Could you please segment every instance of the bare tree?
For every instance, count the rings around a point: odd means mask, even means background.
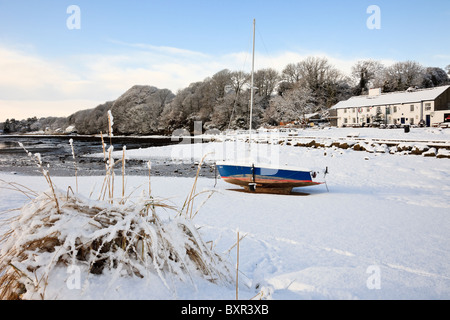
[[[354,80],[358,82],[358,83],[355,89],[355,94],[360,95],[369,90],[376,80],[381,78],[384,69],[384,65],[378,61],[370,60],[363,60],[357,62],[352,68],[352,72],[351,74]]]
[[[267,69],[262,69],[255,72],[254,77],[254,85],[257,89],[258,95],[262,97],[269,97],[274,91],[279,79],[279,74],[275,69],[269,68]]]
[[[328,108],[338,102],[339,90],[342,82],[349,81],[340,71],[330,64],[326,58],[314,57],[309,57],[298,64],[300,76],[298,83],[300,86],[311,90],[312,94],[315,98],[317,105],[324,108]]]
[[[293,63],[289,63],[283,70],[281,74],[281,80],[288,83],[293,84],[297,83],[300,79],[301,78],[300,69],[299,63],[295,64]]]
[[[250,78],[249,74],[242,71],[235,71],[230,73],[230,85],[236,95],[240,94],[240,93],[243,88],[245,84],[248,84]]]
[[[406,90],[411,87],[421,86],[424,72],[424,68],[418,63],[413,61],[407,61],[403,62],[399,62],[385,69],[383,91],[388,92],[397,91],[401,91]]]
[[[312,91],[308,88],[296,85],[293,89],[288,91],[282,96],[278,95],[271,100],[269,108],[266,111],[264,115],[264,120],[269,123],[273,124],[277,124],[282,121],[284,122],[297,121],[303,121],[306,115],[315,111],[316,108],[315,101]]]

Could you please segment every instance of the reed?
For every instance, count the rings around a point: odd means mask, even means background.
[[[106,268],[117,274],[143,278],[150,272],[156,273],[168,289],[172,290],[170,284],[178,280],[191,282],[195,288],[195,278],[199,276],[214,283],[230,283],[232,279],[228,264],[203,241],[191,219],[170,219],[164,222],[156,211],[160,209],[177,211],[177,208],[156,199],[149,199],[137,204],[111,206],[108,201],[97,202],[87,201],[74,194],[55,191],[62,209],[60,215],[54,215],[50,201],[47,196],[42,194],[20,209],[22,214],[13,222],[16,227],[3,235],[0,243],[8,249],[0,256],[0,299],[45,298],[45,290],[52,270],[58,266],[82,265],[88,278],[101,274]],[[121,269],[115,269],[119,264]]]
[[[214,190],[207,190],[199,192],[196,191],[198,178],[200,173],[201,167],[203,163],[206,158],[210,153],[204,155],[198,165],[196,174],[193,185],[190,192],[183,205],[179,213],[179,215],[187,218],[192,219],[196,216],[200,209],[206,202],[215,192]],[[209,193],[207,197],[197,209],[194,213],[194,201],[198,196]]]
[[[19,142],[19,144],[24,150],[27,154],[35,163],[41,171],[42,174],[50,188],[52,193],[56,208],[58,214],[59,212],[60,214],[60,208],[58,199],[55,192],[55,188],[50,176],[49,171],[44,168],[42,163],[41,156],[39,153],[33,154],[27,150],[23,144]]]
[[[151,197],[151,162],[150,159],[147,163],[148,173],[148,195],[150,199]]]
[[[175,293],[174,285],[177,281],[190,282],[196,289],[196,278],[200,277],[213,283],[229,285],[234,282],[231,266],[209,244],[204,242],[192,220],[198,212],[193,210],[193,201],[202,193],[195,193],[199,170],[182,210],[164,200],[153,198],[150,181],[151,166],[148,162],[149,176],[149,188],[148,197],[135,201],[130,201],[125,192],[125,147],[121,159],[115,162],[112,156],[112,147],[106,150],[102,134],[101,136],[105,165],[105,174],[99,200],[88,200],[76,193],[69,187],[66,192],[55,188],[49,174],[42,166],[42,162],[37,161],[51,189],[51,194],[34,192],[30,188],[14,183],[2,183],[4,187],[25,194],[31,200],[19,209],[19,213],[15,218],[4,220],[3,225],[11,228],[0,237],[0,299],[37,299],[56,298],[46,296],[46,289],[55,269],[76,265],[85,273],[85,281],[102,274],[107,270],[112,273],[111,283],[119,276],[145,278],[151,273],[157,275],[168,289]],[[122,165],[122,196],[120,201],[114,203],[113,168],[120,161]],[[173,213],[175,218],[161,219],[160,210]],[[107,192],[108,198],[104,199]]]
[[[123,203],[124,202],[125,194],[125,160],[126,146],[123,146],[122,161],[122,198],[121,202]]]
[[[71,147],[72,155],[74,162],[75,173],[76,187],[76,191],[78,194],[78,171],[76,159],[75,154],[73,143],[73,139],[70,139],[69,142]]]

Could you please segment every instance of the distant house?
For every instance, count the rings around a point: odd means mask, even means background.
[[[282,121],[278,124],[281,126],[298,125],[302,123],[304,124],[313,123],[325,122],[327,121],[326,119],[322,119],[319,113],[312,113],[310,114],[305,114],[302,116],[300,116],[300,120],[296,121],[292,121],[286,122],[287,121]]]
[[[77,133],[77,128],[76,130],[75,126],[71,125],[72,126],[68,126],[65,130],[64,132],[67,134],[76,133]]]
[[[400,125],[415,125],[422,124],[428,127],[440,124],[446,122],[450,122],[450,86],[443,86],[430,89],[417,90],[412,88],[407,90],[408,91],[383,94],[380,89],[369,90],[369,95],[353,97],[345,101],[341,101],[330,109],[333,124],[338,127],[371,125],[377,123]]]

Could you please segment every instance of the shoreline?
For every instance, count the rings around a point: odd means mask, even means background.
[[[17,142],[22,142],[28,153],[39,154],[43,165],[49,171],[51,176],[57,176],[70,177],[75,175],[75,162],[78,176],[93,176],[105,174],[105,162],[103,157],[91,157],[90,154],[102,153],[102,144],[100,135],[91,136],[79,135],[23,135],[0,135],[0,172],[24,176],[28,175],[35,176],[43,174],[34,161]],[[115,151],[120,150],[125,147],[129,150],[156,147],[170,146],[180,143],[177,139],[170,137],[154,136],[136,137],[122,136],[104,137],[104,141],[107,146],[112,142]],[[159,176],[175,176],[194,177],[198,168],[194,162],[186,161],[181,163],[172,161],[171,159],[159,158],[152,160],[152,175]],[[125,169],[127,175],[148,175],[147,160],[139,159],[127,159]],[[214,170],[204,164],[201,171],[201,176],[211,176]],[[74,161],[69,139],[73,139],[75,157]],[[121,165],[115,167],[115,175],[121,175]]]
[[[174,163],[170,160],[152,160],[152,164],[151,175],[165,177],[179,177],[190,178],[196,176],[198,165],[195,163]],[[23,163],[15,166],[7,166],[0,165],[0,173],[7,174],[25,176],[37,176],[42,175],[42,172],[32,160],[28,158],[27,163]],[[103,159],[94,159],[87,162],[77,162],[77,176],[105,176],[105,168]],[[47,169],[51,176],[66,177],[75,177],[75,164],[69,160],[64,163],[54,161]],[[131,159],[126,161],[125,171],[127,176],[148,176],[148,172],[147,161],[141,160]],[[200,171],[199,176],[214,179],[215,175],[214,164],[208,163],[203,163]],[[118,166],[114,171],[116,176],[122,175],[121,166]]]

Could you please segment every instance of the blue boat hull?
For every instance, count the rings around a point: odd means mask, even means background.
[[[218,164],[217,167],[219,171],[221,178],[225,181],[229,183],[245,187],[254,186],[258,188],[283,189],[288,190],[297,187],[303,187],[317,185],[322,183],[313,181],[313,175],[311,171],[307,171],[286,169],[276,169],[264,167],[248,165],[236,165]]]

